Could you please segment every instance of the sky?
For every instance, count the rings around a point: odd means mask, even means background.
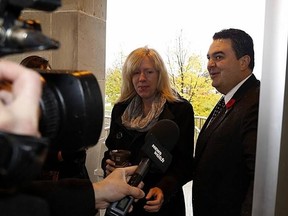
[[[261,78],[263,42],[265,0],[170,0],[107,0],[106,51],[106,68],[112,67],[121,57],[121,55],[127,56],[130,52],[139,47],[147,46],[156,49],[161,55],[165,62],[167,62],[168,48],[173,49],[175,46],[175,41],[182,30],[182,36],[188,52],[200,55],[206,61],[207,52],[212,41],[212,37],[214,33],[225,28],[238,28],[247,32],[254,39],[255,61],[255,65],[254,72],[257,78]]]

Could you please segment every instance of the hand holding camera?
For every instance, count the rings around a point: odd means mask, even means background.
[[[4,83],[11,83],[11,89],[0,88],[0,105],[1,109],[0,116],[1,125],[0,126],[0,130],[12,132],[18,134],[28,135],[35,136],[40,136],[38,129],[38,124],[39,118],[38,113],[39,107],[37,104],[41,95],[42,90],[41,85],[40,75],[34,72],[31,73],[31,70],[22,67],[22,66],[14,64],[10,62],[1,60],[0,68],[1,88]]]

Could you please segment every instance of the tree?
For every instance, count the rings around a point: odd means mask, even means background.
[[[184,47],[182,35],[182,30],[180,34],[175,41],[175,45],[174,49],[170,50],[168,46],[168,53],[167,57],[168,61],[167,63],[168,67],[170,70],[170,75],[172,80],[172,84],[176,87],[179,92],[179,93],[184,94],[185,89],[184,91],[185,86],[184,81],[184,73],[189,70],[189,64],[187,64],[188,59],[187,54],[188,56],[188,51]]]
[[[121,70],[121,69],[117,67],[113,69],[108,69],[106,80],[105,91],[106,96],[105,97],[106,102],[111,103],[113,106],[119,97],[120,95],[120,91],[122,79]]]
[[[105,102],[107,103],[111,103],[112,107],[120,96],[121,89],[122,75],[122,66],[126,57],[123,53],[123,51],[122,50],[119,54],[119,58],[114,62],[112,68],[108,68],[106,72],[105,92]]]
[[[210,112],[214,106],[217,102],[220,96],[211,85],[211,81],[207,69],[205,69],[204,62],[201,58],[201,56],[193,53],[189,56],[183,39],[182,30],[180,34],[176,39],[175,44],[173,51],[169,50],[167,65],[168,65],[172,85],[179,93],[182,96],[186,99],[192,104],[194,109],[195,115],[202,116],[208,116]]]

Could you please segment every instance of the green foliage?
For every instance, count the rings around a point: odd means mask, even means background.
[[[211,85],[211,80],[208,73],[206,69],[204,69],[204,64],[199,55],[195,55],[190,56],[187,63],[182,63],[180,68],[179,64],[178,66],[174,66],[176,73],[174,72],[171,76],[171,81],[172,85],[179,93],[182,96],[186,99],[193,105],[194,111],[196,116],[203,116],[207,117],[219,99],[220,96]]]
[[[105,98],[106,102],[110,103],[113,105],[119,97],[120,96],[121,84],[122,78],[121,74],[121,70],[117,67],[116,68],[108,70],[107,76],[106,79],[105,91],[106,95]]]

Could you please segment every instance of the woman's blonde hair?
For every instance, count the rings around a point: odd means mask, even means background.
[[[122,69],[122,81],[121,94],[117,102],[123,102],[131,99],[137,94],[134,88],[132,81],[132,77],[134,72],[139,69],[143,59],[147,56],[152,63],[154,68],[159,74],[158,82],[157,87],[157,92],[166,98],[166,100],[170,102],[174,102],[180,100],[176,93],[171,87],[168,73],[165,65],[160,55],[155,49],[151,49],[145,46],[145,47],[138,48],[131,52],[126,59]]]

